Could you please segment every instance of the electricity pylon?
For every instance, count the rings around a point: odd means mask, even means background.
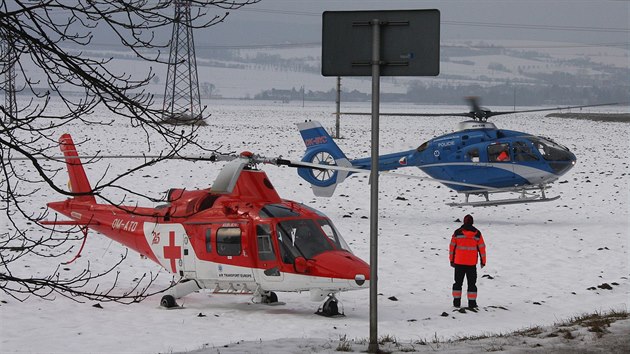
[[[163,108],[163,119],[170,123],[193,124],[203,123],[202,112],[199,87],[191,16],[190,9],[190,2],[186,0],[175,1],[175,20],[173,26],[168,69]]]

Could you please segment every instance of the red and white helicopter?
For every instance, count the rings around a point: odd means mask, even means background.
[[[276,292],[296,292],[309,291],[313,301],[325,301],[316,313],[330,316],[339,315],[336,292],[369,288],[369,265],[354,255],[329,218],[320,212],[303,204],[280,198],[264,171],[254,168],[258,161],[249,153],[245,153],[226,164],[219,174],[211,188],[198,190],[172,189],[168,190],[167,203],[158,207],[116,206],[98,203],[93,195],[79,155],[69,134],[63,134],[59,141],[65,160],[70,180],[70,190],[77,195],[66,200],[48,203],[49,207],[72,219],[64,221],[48,221],[47,224],[80,226],[84,234],[92,229],[122,244],[159,264],[181,279],[161,298],[161,305],[168,308],[177,306],[176,299],[201,289],[210,289],[215,292],[252,294],[254,303],[278,303]]]

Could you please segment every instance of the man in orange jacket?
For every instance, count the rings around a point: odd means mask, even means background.
[[[456,230],[452,236],[449,248],[449,258],[451,266],[454,268],[454,278],[455,282],[452,287],[453,302],[453,306],[460,308],[461,304],[462,288],[464,277],[466,277],[468,286],[467,290],[468,308],[473,309],[478,307],[476,302],[477,296],[477,289],[476,285],[477,273],[476,267],[478,256],[481,258],[481,268],[485,267],[486,263],[486,247],[481,232],[473,226],[473,217],[470,215],[466,215],[462,226]]]

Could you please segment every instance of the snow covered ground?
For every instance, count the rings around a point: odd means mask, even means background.
[[[589,312],[628,311],[630,287],[629,246],[630,124],[543,117],[545,113],[493,117],[498,127],[546,136],[570,148],[578,158],[577,166],[553,185],[550,195],[562,196],[554,202],[482,208],[451,208],[444,204],[462,198],[439,184],[381,177],[379,239],[379,335],[396,339],[400,343],[419,343],[520,330],[536,326],[545,326]],[[346,317],[328,318],[313,315],[319,304],[310,302],[308,294],[278,293],[282,306],[253,305],[248,296],[216,295],[206,292],[193,294],[180,301],[184,308],[169,311],[159,307],[159,295],[131,305],[105,303],[98,309],[93,302],[80,303],[61,297],[49,302],[35,297],[21,303],[0,293],[0,353],[157,353],[190,351],[271,353],[334,352],[341,338],[351,342],[355,351],[369,336],[369,291],[356,291],[339,295]],[[207,101],[211,124],[200,131],[201,139],[209,148],[221,146],[222,152],[248,150],[266,156],[300,159],[304,148],[295,124],[306,119],[320,120],[325,127],[334,127],[333,103],[281,104],[246,101]],[[293,169],[263,166],[281,197],[303,202],[328,214],[359,257],[369,260],[369,187],[366,176],[353,176],[340,185],[332,199],[316,198]],[[452,232],[466,213],[474,215],[476,225],[483,233],[488,249],[488,266],[479,272],[479,313],[451,312],[452,269],[448,262],[448,245]],[[172,187],[203,188],[211,184],[223,163],[168,161],[136,173],[122,181],[137,190],[157,196]],[[381,154],[414,148],[434,136],[453,131],[460,118],[399,118],[381,120]],[[142,133],[121,120],[108,127],[66,126],[76,140],[92,139],[79,148],[80,153],[143,153]],[[89,261],[94,270],[109,268],[126,249],[91,231],[81,258],[61,271],[69,276],[84,269]],[[339,144],[350,158],[369,156],[370,117],[343,117]],[[119,290],[133,287],[134,279],[147,272],[161,273],[152,289],[166,286],[172,278],[156,264],[130,253],[120,266]],[[15,271],[38,275],[60,265],[47,259],[22,259],[24,268]],[[47,202],[65,198],[45,188],[28,202],[33,211],[40,211]],[[465,111],[466,107],[384,107],[380,111],[402,110]],[[126,170],[133,161],[116,160],[110,164],[109,177]],[[92,180],[97,179],[109,164],[103,160],[86,171]],[[627,320],[611,328],[617,333],[630,334],[630,326]],[[592,111],[628,112],[628,107],[599,107]],[[58,175],[57,185],[66,186],[66,176]],[[345,108],[367,111],[368,104]],[[123,199],[121,192],[113,190],[110,197]],[[405,173],[424,175],[417,169],[408,169]],[[3,219],[0,228],[12,229]],[[17,225],[28,230],[33,225]]]

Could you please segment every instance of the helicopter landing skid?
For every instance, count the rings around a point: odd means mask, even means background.
[[[492,206],[527,203],[553,201],[559,199],[561,196],[547,197],[545,193],[545,186],[539,188],[535,188],[540,190],[542,194],[528,194],[527,191],[534,188],[515,190],[502,190],[497,192],[520,192],[522,194],[517,198],[510,198],[494,200],[489,200],[489,193],[498,193],[496,192],[481,192],[465,193],[465,202],[461,203],[447,203],[448,206],[460,207],[467,206],[479,207],[484,206]],[[471,194],[484,196],[486,200],[478,201],[469,201],[469,197]]]
[[[478,201],[459,203],[449,203],[446,205],[451,206],[459,207],[466,206],[480,207],[483,206],[493,206],[515,204],[527,203],[540,202],[544,202],[556,200],[560,198],[560,196],[556,196],[551,198],[545,197],[546,198],[536,197],[516,198],[496,200]]]

